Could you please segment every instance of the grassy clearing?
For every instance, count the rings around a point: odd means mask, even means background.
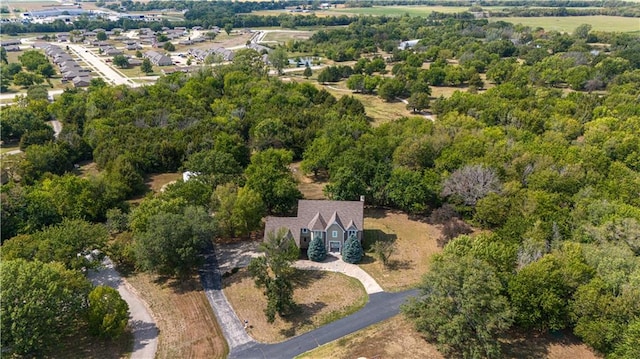
[[[420,221],[411,219],[404,213],[380,209],[366,209],[364,223],[365,229],[364,240],[365,256],[359,266],[368,273],[387,291],[398,291],[414,287],[420,282],[422,275],[428,271],[430,258],[435,253],[440,252],[435,239],[440,235],[440,230],[436,227]],[[395,240],[396,246],[396,251],[391,257],[389,268],[385,269],[369,249],[372,243],[379,240]]]
[[[158,349],[156,359],[171,358],[225,358],[228,352],[228,347],[212,310],[199,282],[197,275],[182,281],[157,277],[146,273],[138,273],[127,278],[128,282],[148,305],[155,318],[159,331]]]
[[[150,174],[147,179],[145,183],[154,193],[159,193],[164,186],[176,181],[182,178],[182,173],[160,173],[158,174]]]
[[[572,17],[568,16],[566,17],[517,17],[495,18],[490,19],[490,21],[501,21],[510,22],[516,24],[520,24],[532,27],[541,27],[548,31],[553,30],[565,32],[573,32],[580,24],[591,24],[593,31],[624,32],[640,31],[640,18],[634,18],[611,16],[576,16]]]
[[[81,328],[76,335],[63,339],[60,345],[60,349],[52,353],[48,358],[83,359],[121,359],[128,358],[133,348],[133,335],[128,329],[123,336],[114,340],[102,339],[92,336],[88,334],[88,328]]]
[[[326,199],[324,192],[324,188],[328,182],[325,181],[314,179],[311,177],[305,175],[300,168],[300,162],[295,162],[290,165],[290,168],[294,176],[298,182],[298,188],[301,192],[305,199]]]
[[[246,269],[243,269],[223,280],[224,292],[238,316],[242,320],[248,320],[250,325],[248,332],[255,340],[269,343],[278,342],[314,329],[335,320],[357,311],[365,305],[368,297],[361,283],[356,279],[337,273],[314,271],[298,271],[296,275],[297,280],[294,285],[294,300],[299,306],[299,311],[289,316],[285,320],[277,316],[273,324],[267,323],[264,313],[267,302],[262,290],[255,287],[253,279],[249,275]]]
[[[276,41],[281,43],[285,43],[291,40],[305,40],[310,38],[314,33],[310,31],[288,31],[286,32],[268,32],[265,36],[264,41]]]

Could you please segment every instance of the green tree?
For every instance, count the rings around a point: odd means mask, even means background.
[[[96,33],[96,39],[99,41],[106,41],[107,39],[107,35],[104,31],[100,31]]]
[[[314,236],[309,244],[307,251],[307,255],[310,261],[321,262],[326,258],[327,252],[325,247],[324,242],[320,236]]]
[[[146,74],[154,73],[153,72],[153,66],[150,60],[151,59],[145,58],[142,62],[141,66],[141,70]]]
[[[212,239],[215,233],[215,227],[212,219],[202,207],[187,207],[180,213],[161,213],[154,215],[149,218],[147,231],[135,233],[135,245],[134,249],[137,264],[141,269],[156,272],[160,274],[185,276],[200,265],[202,261],[201,253]]]
[[[299,190],[291,172],[287,166],[292,162],[292,153],[284,150],[268,149],[252,155],[251,163],[245,171],[246,183],[247,187],[257,192],[262,198],[267,209],[270,213],[283,214],[288,213],[302,196]]]
[[[94,335],[109,338],[116,338],[124,334],[129,317],[129,306],[121,297],[119,292],[115,289],[105,286],[97,286],[88,294],[88,314],[87,314],[90,333]]]
[[[640,319],[635,318],[628,326],[624,334],[621,342],[616,349],[614,358],[625,359],[632,359],[640,357],[640,346],[637,345],[640,341]]]
[[[164,43],[163,48],[164,50],[169,51],[171,52],[176,50],[175,45],[172,43],[168,41]]]
[[[283,74],[283,70],[288,64],[288,55],[286,49],[283,47],[279,47],[274,50],[268,55],[268,60],[277,71],[279,76]]]
[[[74,330],[85,311],[86,298],[91,286],[85,277],[78,271],[67,270],[61,263],[43,263],[38,261],[10,260],[3,258],[0,267],[2,305],[0,311],[2,334],[1,340],[3,349],[8,348],[17,354],[40,357],[49,349],[59,345],[62,338]]]
[[[493,268],[485,262],[469,256],[457,258],[449,258],[445,256],[436,256],[432,262],[431,268],[423,278],[419,288],[421,294],[418,298],[411,300],[402,307],[402,312],[415,323],[416,329],[426,336],[427,340],[434,342],[440,351],[447,356],[466,358],[501,358],[499,338],[510,328],[513,321],[508,299],[503,295],[504,289]]]
[[[416,93],[413,93],[408,100],[406,107],[414,112],[420,112],[425,109],[429,107],[430,99],[428,94],[420,92]]]
[[[396,250],[395,240],[377,240],[371,247],[374,254],[380,261],[383,265],[384,269],[388,267],[390,263],[390,258]]]
[[[209,38],[209,41],[214,41],[218,34],[218,33],[214,31],[210,31],[205,34],[205,35],[208,40]]]
[[[345,242],[344,246],[342,250],[342,256],[344,261],[348,263],[354,264],[359,262],[362,258],[363,254],[363,250],[362,246],[360,242],[355,235],[351,235]]]
[[[296,305],[293,299],[293,278],[296,270],[290,265],[299,257],[299,250],[293,239],[289,236],[286,229],[280,229],[277,233],[271,232],[267,233],[267,239],[260,245],[259,250],[265,255],[251,260],[248,268],[249,272],[254,279],[256,287],[264,289],[268,302],[265,314],[269,323],[274,323],[276,313],[283,317],[295,311]]]
[[[17,72],[13,77],[13,83],[18,86],[28,87],[34,84],[39,84],[44,82],[44,79],[40,75],[32,73],[24,72]]]
[[[45,55],[41,52],[36,50],[28,50],[18,57],[20,61],[25,68],[30,71],[36,71],[39,65],[45,64],[49,62]]]
[[[403,82],[395,78],[383,80],[378,89],[378,95],[383,99],[388,102],[395,101],[397,97],[401,97],[405,96],[407,92],[405,86]]]
[[[303,73],[303,76],[307,79],[309,79],[313,74],[313,72],[311,68],[307,64]]]
[[[4,64],[8,64],[7,52],[5,47],[0,47],[0,62]]]
[[[228,36],[229,36],[233,29],[233,25],[232,23],[228,23],[224,25],[224,30]]]
[[[129,62],[127,57],[123,55],[115,55],[113,59],[113,64],[121,68],[128,68],[129,66]]]
[[[57,73],[51,63],[47,62],[48,63],[40,64],[36,70],[36,72],[46,78],[51,78]]]
[[[212,196],[213,208],[217,222],[222,233],[228,236],[241,236],[249,234],[252,231],[258,229],[265,211],[264,205],[258,193],[246,187],[238,188],[234,183],[228,183],[217,187]]]

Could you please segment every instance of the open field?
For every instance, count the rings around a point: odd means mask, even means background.
[[[3,145],[0,148],[0,154],[4,154],[4,153],[16,150],[19,150],[19,145],[16,143],[12,144],[7,146]]]
[[[443,358],[434,345],[426,342],[418,332],[414,330],[411,323],[399,315],[320,347],[296,358],[301,359],[356,358],[360,357],[373,358],[419,358],[430,359]],[[572,336],[562,334],[558,336],[550,335],[538,335],[514,336],[505,342],[503,349],[503,358],[509,358],[586,359],[592,359],[599,358],[587,346],[581,343]]]
[[[416,220],[410,219],[405,213],[381,209],[366,209],[364,221],[365,230],[363,247],[365,248],[365,256],[359,265],[377,281],[385,291],[398,291],[414,287],[420,282],[422,275],[428,271],[430,258],[433,254],[441,251],[435,240],[440,236],[440,230],[435,226]],[[390,260],[390,268],[385,269],[382,265],[373,255],[369,248],[373,242],[379,240],[395,240],[396,250]]]
[[[262,289],[256,288],[253,280],[246,269],[242,269],[223,280],[224,293],[241,320],[248,320],[249,326],[248,333],[257,341],[270,343],[282,341],[290,337],[296,336],[343,317],[358,310],[366,304],[368,298],[363,286],[358,280],[339,273],[316,271],[297,271],[294,287],[294,300],[299,306],[299,311],[289,316],[285,320],[277,316],[273,324],[267,323],[264,312],[267,302]]]
[[[553,30],[565,32],[573,32],[580,24],[590,24],[593,31],[622,32],[627,32],[640,31],[640,18],[634,18],[610,16],[568,16],[566,17],[519,17],[491,18],[490,21],[501,21],[510,22],[516,24],[522,24],[534,28],[541,27],[547,30]]]
[[[147,304],[155,319],[159,332],[158,350],[156,355],[156,359],[189,358],[225,358],[228,352],[227,345],[207,299],[196,275],[185,280],[178,280],[161,278],[145,273],[138,273],[126,278],[127,280],[139,295]]]
[[[264,37],[263,41],[275,41],[279,42],[284,43],[291,40],[305,40],[310,38],[314,33],[310,31],[288,31],[286,32],[268,32]]]

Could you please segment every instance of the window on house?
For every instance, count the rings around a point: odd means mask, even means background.
[[[349,237],[353,236],[357,236],[357,231],[355,230],[350,230],[348,231],[348,235]]]
[[[308,229],[306,228],[302,228],[302,233],[306,234],[307,232],[308,234]]]
[[[332,231],[332,236],[333,238],[337,238],[338,236],[338,231],[334,231],[336,230]]]

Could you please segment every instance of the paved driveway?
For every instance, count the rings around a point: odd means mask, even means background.
[[[229,346],[229,358],[266,358],[270,359],[291,358],[398,314],[400,305],[410,296],[416,296],[418,291],[414,290],[397,293],[385,293],[369,275],[357,266],[346,263],[330,255],[325,262],[297,261],[295,265],[298,269],[315,270],[325,270],[345,273],[360,280],[370,294],[368,303],[358,312],[334,322],[281,343],[273,344],[263,344],[252,339],[246,332],[243,325],[223,293],[221,271],[229,271],[235,267],[246,266],[252,257],[259,255],[256,251],[257,242],[247,242],[238,244],[211,246],[208,253],[205,257],[206,263],[200,272],[202,284],[208,299],[219,322]]]
[[[114,266],[110,259],[105,258],[102,268],[97,271],[90,272],[88,276],[91,281],[94,285],[104,285],[117,289],[121,296],[128,303],[130,313],[129,326],[131,327],[134,337],[134,346],[131,354],[130,359],[151,359],[155,357],[158,343],[158,336],[159,332],[155,322],[145,304],[119,274],[114,268]]]

